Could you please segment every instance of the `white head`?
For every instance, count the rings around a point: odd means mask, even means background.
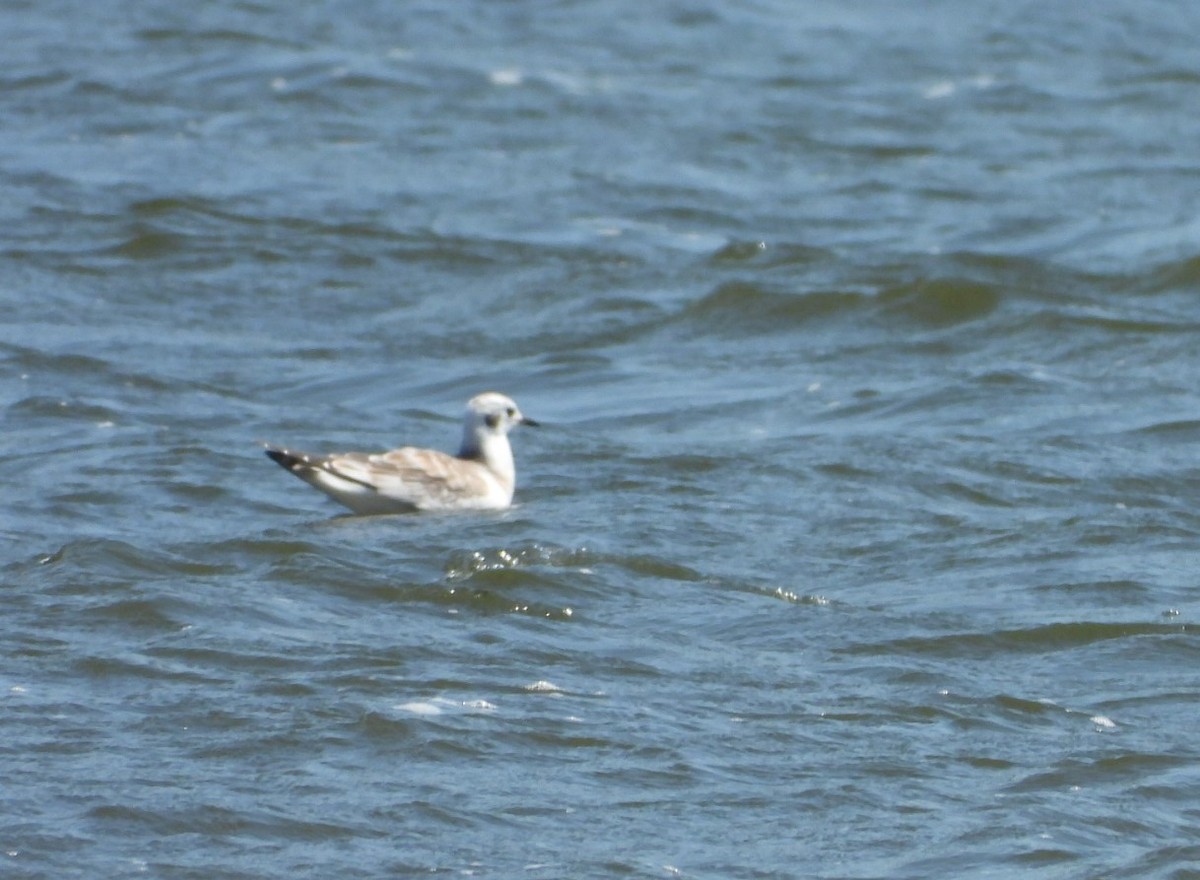
[[[511,470],[511,452],[508,448],[506,434],[514,427],[521,424],[533,426],[539,425],[534,420],[524,417],[513,400],[505,395],[493,392],[486,392],[473,397],[468,403],[464,423],[463,441],[459,456],[465,458],[475,458],[501,465],[502,459],[507,458]]]

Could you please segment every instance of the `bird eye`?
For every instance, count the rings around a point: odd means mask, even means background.
[[[515,409],[511,407],[506,409],[506,413],[509,418],[515,417]]]

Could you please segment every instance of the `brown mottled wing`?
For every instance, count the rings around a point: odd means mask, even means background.
[[[406,447],[379,454],[355,453],[331,455],[324,462],[325,469],[337,476],[372,487],[381,495],[420,509],[437,508],[470,507],[473,498],[485,499],[493,487],[485,468],[477,462],[460,459],[436,450]]]

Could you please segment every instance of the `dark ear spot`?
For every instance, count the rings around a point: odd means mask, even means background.
[[[499,416],[493,414],[489,414],[485,417],[485,421],[488,427],[493,429],[497,427],[500,421]]]

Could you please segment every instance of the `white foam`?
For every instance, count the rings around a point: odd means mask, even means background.
[[[444,712],[441,707],[430,702],[416,701],[397,705],[394,707],[396,710],[424,716],[433,716],[440,715]]]
[[[509,87],[520,85],[524,80],[524,75],[518,68],[503,68],[494,70],[489,73],[489,80],[493,85]]]
[[[393,707],[396,711],[427,717],[439,716],[449,712],[468,713],[489,713],[497,710],[497,705],[485,699],[481,699],[458,701],[442,697],[437,697],[430,700],[419,700],[398,704]]]

